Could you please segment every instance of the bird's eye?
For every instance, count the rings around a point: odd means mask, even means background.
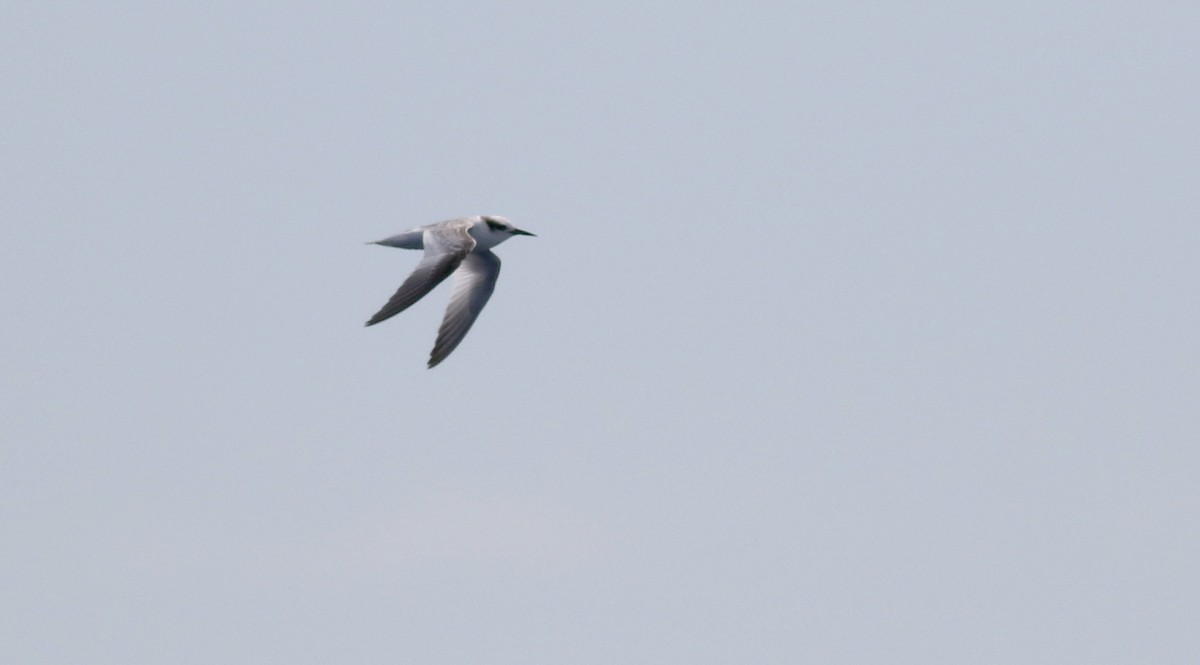
[[[493,231],[503,231],[505,227],[503,224],[494,221],[489,219],[485,221]]]

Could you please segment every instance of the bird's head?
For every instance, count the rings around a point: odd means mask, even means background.
[[[480,216],[481,224],[476,225],[471,229],[471,233],[477,241],[489,246],[493,246],[513,236],[521,235],[537,237],[534,234],[517,228],[504,217],[496,216]]]
[[[498,216],[482,216],[482,219],[491,231],[498,233],[505,233],[509,235],[519,235],[536,236],[532,233],[516,228],[508,219]]]

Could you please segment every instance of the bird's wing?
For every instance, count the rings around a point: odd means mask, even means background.
[[[421,261],[388,302],[366,322],[367,326],[374,325],[403,311],[423,297],[455,271],[475,246],[475,241],[467,232],[467,225],[456,224],[425,228],[423,240],[425,254]]]
[[[492,294],[500,271],[501,262],[498,256],[487,250],[468,254],[456,270],[451,298],[427,366],[432,368],[444,360],[464,338]]]

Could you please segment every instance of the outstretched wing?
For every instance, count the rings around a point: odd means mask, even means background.
[[[467,225],[457,224],[424,229],[423,241],[425,256],[388,302],[366,322],[367,326],[374,325],[403,311],[423,297],[455,271],[474,247],[476,243],[467,232]]]
[[[456,270],[451,298],[427,367],[432,368],[444,360],[460,343],[488,301],[494,289],[501,267],[501,259],[489,251],[469,253]]]

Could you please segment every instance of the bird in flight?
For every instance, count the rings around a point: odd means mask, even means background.
[[[424,257],[387,303],[365,323],[370,326],[385,320],[403,311],[422,298],[450,275],[455,275],[449,303],[428,363],[430,369],[444,360],[461,342],[492,294],[500,271],[501,261],[490,249],[515,235],[535,236],[516,227],[503,217],[478,215],[444,221],[412,229],[370,244],[409,249],[424,249]]]

